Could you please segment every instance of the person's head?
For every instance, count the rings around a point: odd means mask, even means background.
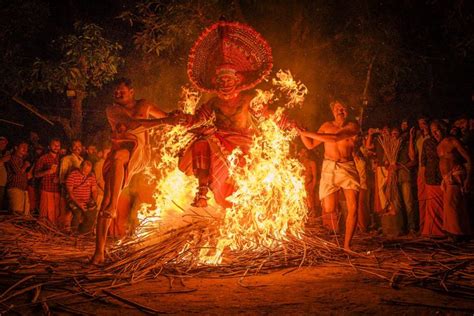
[[[83,160],[80,166],[81,173],[84,175],[89,175],[91,173],[92,169],[92,162],[88,160]]]
[[[398,139],[400,136],[400,129],[398,127],[394,127],[393,129],[392,127],[390,134],[393,138]]]
[[[445,132],[445,127],[444,125],[441,121],[437,120],[433,120],[435,121],[431,122],[430,127],[431,135],[435,138],[437,142],[439,142],[444,138]]]
[[[71,152],[76,155],[79,156],[81,154],[82,150],[82,144],[81,140],[76,139],[72,141],[71,148]]]
[[[213,80],[215,82],[216,88],[218,91],[218,96],[223,99],[230,99],[235,97],[239,91],[237,89],[238,85],[242,82],[243,79],[241,75],[236,71],[234,66],[229,64],[225,64],[217,68],[215,76]]]
[[[427,131],[429,128],[429,122],[427,118],[427,117],[422,116],[417,119],[419,129],[422,130]]]
[[[6,148],[8,144],[8,139],[4,136],[0,136],[0,151],[4,151]]]
[[[120,78],[115,82],[114,99],[115,102],[121,105],[128,105],[133,104],[134,100],[134,89],[133,89],[131,80],[127,78]]]
[[[462,116],[457,119],[454,124],[461,132],[462,134],[466,134],[469,130],[470,126],[468,117],[464,116]]]
[[[95,145],[91,144],[89,146],[88,144],[86,151],[88,155],[97,155],[97,147]]]
[[[409,123],[408,119],[404,119],[401,121],[400,128],[402,133],[405,132],[407,132],[409,128]]]
[[[348,107],[345,103],[340,100],[335,100],[330,103],[330,107],[333,115],[336,120],[340,120],[345,121],[348,116]]]
[[[29,140],[33,143],[38,143],[40,138],[39,137],[38,133],[34,132],[35,131],[30,131],[29,136]]]
[[[384,125],[382,128],[381,134],[386,136],[390,135],[390,133],[391,131],[389,126],[388,125]]]
[[[49,148],[50,152],[54,153],[55,154],[59,154],[61,149],[61,142],[59,138],[52,138],[49,143]]]
[[[449,129],[449,135],[454,136],[452,137],[460,138],[462,136],[461,133],[460,129],[454,124],[452,124]]]
[[[22,158],[26,157],[28,154],[28,142],[21,140],[14,146],[14,155]]]

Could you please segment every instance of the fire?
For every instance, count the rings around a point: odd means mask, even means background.
[[[290,142],[298,135],[294,129],[284,129],[280,126],[285,108],[281,107],[271,114],[264,115],[266,104],[276,99],[274,90],[267,91],[257,90],[257,95],[251,103],[252,110],[258,113],[256,131],[249,154],[244,156],[239,148],[235,149],[228,158],[229,166],[229,173],[236,185],[236,190],[228,199],[233,205],[224,210],[212,203],[211,207],[219,210],[224,215],[222,220],[212,223],[218,226],[214,235],[197,244],[191,240],[182,251],[192,248],[199,248],[198,261],[202,264],[221,264],[226,250],[237,251],[272,249],[279,247],[290,235],[297,238],[302,236],[307,213],[306,198],[303,175],[303,167],[300,162],[290,156]],[[197,183],[194,177],[188,177],[178,170],[178,153],[185,148],[196,137],[183,127],[175,126],[154,134],[158,141],[159,146],[153,149],[157,157],[153,166],[147,170],[151,181],[156,182],[155,205],[153,209],[148,205],[142,206],[141,219],[147,218],[149,225],[160,225],[170,217],[183,215],[189,208]],[[280,70],[273,81],[274,88],[287,97],[286,109],[301,105],[307,92],[307,88],[299,82],[295,81],[289,71],[285,72]],[[182,91],[183,100],[179,103],[186,113],[193,113],[201,95],[184,87]]]

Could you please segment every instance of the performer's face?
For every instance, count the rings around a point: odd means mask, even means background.
[[[114,92],[114,98],[115,102],[121,105],[125,105],[130,104],[134,101],[134,92],[133,88],[129,88],[128,86],[123,83],[120,83],[116,88]]]
[[[344,120],[347,118],[348,114],[347,107],[340,103],[336,103],[334,106],[332,111],[335,118],[335,119],[339,119]]]
[[[81,168],[81,171],[83,175],[89,175],[91,173],[92,169],[92,165],[87,163],[84,163]]]
[[[216,80],[217,88],[219,92],[219,96],[225,99],[234,97],[236,93],[236,88],[240,82],[240,78],[238,76],[231,74],[223,74],[218,76]]]

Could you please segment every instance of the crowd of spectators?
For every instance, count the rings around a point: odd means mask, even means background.
[[[43,146],[36,132],[31,132],[28,140],[18,139],[10,140],[0,135],[0,209],[6,209],[11,213],[27,216],[36,216],[46,220],[59,229],[67,233],[89,233],[94,229],[99,204],[103,196],[104,181],[102,177],[101,167],[110,148],[104,148],[99,151],[94,143],[83,146],[81,140],[73,140],[69,149],[62,147],[62,141],[58,138],[49,139],[47,147]]]
[[[360,187],[358,209],[358,228],[361,233],[380,233],[388,237],[409,236],[423,236],[433,238],[465,239],[472,234],[474,215],[468,213],[474,197],[470,186],[471,160],[474,145],[474,120],[462,116],[454,121],[442,120],[430,120],[426,117],[419,117],[414,123],[404,120],[395,126],[381,126],[377,128],[369,128],[365,134],[358,137],[354,158],[360,177]],[[73,140],[69,149],[64,148],[60,139],[50,138],[47,147],[42,145],[37,133],[31,132],[28,140],[12,139],[0,135],[0,209],[7,209],[12,213],[35,216],[45,219],[63,231],[75,233],[88,233],[92,231],[96,222],[97,212],[103,197],[104,181],[102,174],[102,167],[110,148],[98,148],[94,143],[84,146],[81,140]],[[320,164],[307,149],[303,148],[296,153],[306,169],[305,175],[310,219],[322,219],[321,224],[326,225],[325,218],[330,215],[321,211],[318,195],[318,168]],[[396,157],[388,157],[386,145],[391,142],[399,145]],[[344,213],[344,200],[339,203],[339,216]]]
[[[472,234],[474,214],[469,214],[469,208],[472,204],[473,198],[471,187],[471,159],[474,147],[474,120],[464,116],[453,120],[439,120],[420,117],[415,121],[403,120],[390,126],[388,124],[377,128],[368,128],[366,134],[358,136],[354,158],[359,173],[360,185],[358,211],[358,230],[364,233],[379,233],[388,237],[411,236],[422,236],[430,238],[448,238],[459,240],[467,239]],[[310,217],[318,219],[330,230],[335,230],[327,218],[334,215],[324,213],[317,198],[318,182],[314,180],[318,172],[311,171],[307,183],[317,183],[307,190],[309,208],[316,210]],[[340,193],[338,212],[340,226],[344,224],[345,203]],[[389,157],[392,150],[388,150],[397,143],[396,157]],[[306,152],[300,159],[307,168],[312,168],[307,162]],[[316,166],[320,166],[320,159],[316,159]]]

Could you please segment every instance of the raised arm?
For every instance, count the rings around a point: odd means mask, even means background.
[[[319,142],[337,142],[349,138],[356,136],[359,132],[359,126],[356,122],[352,122],[347,124],[348,125],[335,133],[313,132],[308,132],[302,131],[300,135],[310,138]]]

